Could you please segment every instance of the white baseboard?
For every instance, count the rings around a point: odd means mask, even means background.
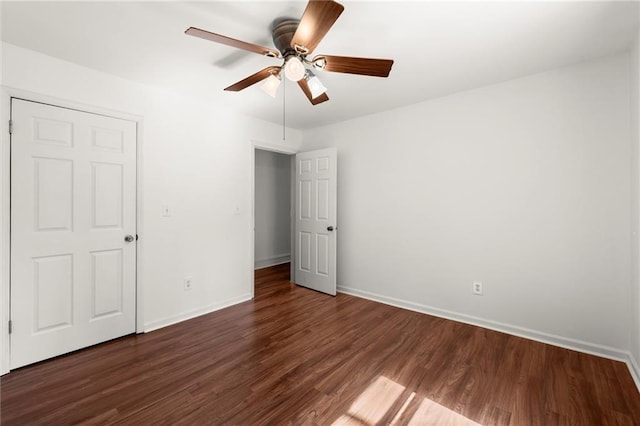
[[[629,353],[626,362],[632,377],[639,391],[640,391],[640,367],[637,361],[631,353]]]
[[[187,320],[219,310],[240,303],[253,299],[250,294],[244,294],[238,297],[233,298],[211,305],[189,311],[175,316],[153,321],[145,324],[144,329],[144,333],[149,332]]]
[[[284,254],[279,254],[265,258],[255,260],[254,265],[254,269],[260,269],[281,264],[286,263],[291,261],[291,253],[282,253]]]
[[[636,373],[631,368],[632,358],[628,352],[619,349],[555,335],[521,327],[445,310],[425,305],[415,303],[361,290],[343,286],[338,286],[337,290],[339,292],[409,310],[447,319],[472,325],[544,343],[627,363],[630,367],[631,372],[638,386],[637,374],[640,370],[635,365]]]

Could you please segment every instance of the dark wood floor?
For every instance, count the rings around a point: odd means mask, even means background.
[[[640,424],[640,397],[625,364],[392,307],[342,294],[332,298],[288,283],[288,264],[263,270],[256,273],[256,300],[143,335],[130,336],[15,371],[1,378],[1,424],[37,424],[60,425],[77,423],[108,424],[231,424],[246,425],[269,424],[390,424],[572,425]]]

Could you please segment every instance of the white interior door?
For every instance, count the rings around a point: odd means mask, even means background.
[[[336,295],[336,248],[337,226],[337,151],[334,147],[321,150],[296,154],[296,195],[295,230],[296,254],[294,283],[332,295]]]
[[[131,333],[135,331],[136,197],[136,123],[128,121],[27,101],[12,99],[11,111],[13,128],[11,140],[11,310],[12,332],[10,338],[11,368],[15,368]],[[134,237],[132,241],[124,241],[127,234]]]

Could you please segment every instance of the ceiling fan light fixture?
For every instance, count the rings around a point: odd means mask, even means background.
[[[277,91],[281,81],[279,77],[273,74],[271,74],[260,87],[263,91],[272,97],[275,98]]]
[[[305,74],[305,68],[302,62],[298,57],[294,56],[290,56],[286,61],[284,67],[285,76],[290,80],[296,82],[304,78]]]
[[[310,92],[311,90],[312,99],[314,99],[321,95],[327,91],[327,89],[322,83],[318,77],[314,75],[311,71],[307,70],[306,76],[305,76]]]

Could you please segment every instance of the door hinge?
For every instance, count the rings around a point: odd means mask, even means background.
[[[139,238],[139,237],[137,233],[135,238],[136,240],[136,242]]]
[[[12,134],[13,132],[13,124],[12,120],[9,120],[9,134]]]
[[[8,323],[8,331],[10,335],[12,332],[12,320],[9,320]]]

